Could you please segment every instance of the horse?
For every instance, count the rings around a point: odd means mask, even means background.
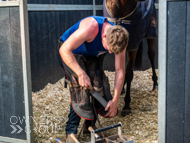
[[[154,2],[155,4],[155,0],[104,0],[103,3],[103,15],[110,21],[116,24],[122,25],[123,26],[128,30],[129,34],[129,40],[127,48],[127,65],[124,84],[123,86],[122,93],[125,92],[125,99],[124,97],[125,104],[120,115],[125,116],[132,112],[131,111],[130,103],[131,101],[130,93],[131,83],[133,79],[133,70],[136,64],[137,68],[141,65],[142,61],[142,49],[143,47],[142,40],[146,38],[147,39],[148,49],[148,56],[151,64],[152,70],[153,90],[155,90],[158,86],[157,80],[157,76],[155,70],[155,66],[154,61],[155,53],[154,49],[155,41],[156,36],[157,38],[156,19],[156,12]],[[126,92],[124,89],[125,84],[127,84]]]

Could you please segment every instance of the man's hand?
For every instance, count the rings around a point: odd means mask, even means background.
[[[93,89],[91,84],[89,76],[84,72],[78,76],[79,85],[85,88],[86,89],[89,87],[91,91]]]
[[[109,117],[113,117],[117,115],[117,102],[115,102],[112,100],[110,100],[107,105],[105,109],[105,111],[107,111],[109,112],[104,116]],[[108,110],[109,110],[110,111],[108,111]]]

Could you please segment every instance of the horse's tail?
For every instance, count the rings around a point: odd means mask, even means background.
[[[135,63],[135,67],[134,65],[135,69],[140,69],[142,64],[142,60],[143,48],[143,42],[142,40],[137,51]]]

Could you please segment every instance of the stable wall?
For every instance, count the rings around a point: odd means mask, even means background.
[[[190,87],[190,50],[190,0],[160,0],[160,9],[159,16],[160,14],[159,33],[159,94],[159,129],[159,142],[164,143],[189,143],[190,141]]]
[[[190,143],[190,87],[189,89],[190,81],[190,24],[190,1],[168,1],[168,21],[167,28],[168,37],[167,35],[168,40],[167,45],[167,87],[166,91],[167,95],[166,108],[166,117],[167,123],[166,128],[167,139],[166,137],[167,142],[171,142]]]
[[[21,0],[20,1],[0,2],[0,142],[24,143],[28,142],[32,142],[33,133],[32,114],[32,101],[31,88],[30,65],[29,43],[27,11],[26,5],[28,4]]]

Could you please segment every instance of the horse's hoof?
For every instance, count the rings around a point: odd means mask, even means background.
[[[121,116],[124,117],[127,115],[129,115],[131,113],[131,109],[123,109],[121,113]]]
[[[158,85],[157,85],[153,87],[152,91],[158,90]]]

